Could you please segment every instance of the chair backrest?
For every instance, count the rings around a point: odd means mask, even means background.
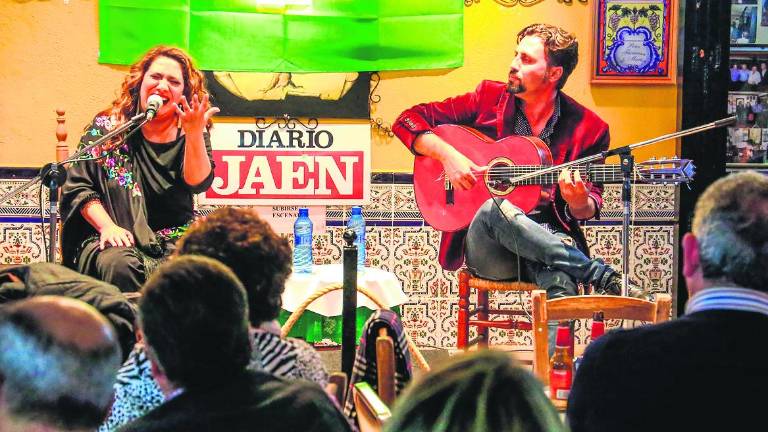
[[[592,318],[594,312],[602,310],[605,319],[619,319],[640,321],[655,323],[668,320],[671,306],[671,297],[667,294],[657,294],[655,301],[648,301],[629,297],[597,295],[564,297],[550,300],[546,299],[546,291],[536,289],[532,294],[532,314],[534,329],[534,373],[544,384],[549,382],[548,327],[548,321],[556,321]]]
[[[378,395],[387,406],[391,406],[394,402],[396,394],[395,369],[395,355],[393,339],[388,334],[387,329],[382,327],[379,331],[376,341],[377,380]]]
[[[385,421],[391,417],[391,413],[388,407],[378,396],[371,386],[365,382],[356,383],[353,389],[353,393],[354,401],[360,432],[377,432],[381,430]]]
[[[347,383],[347,375],[342,372],[334,372],[329,375],[328,383],[325,388],[326,392],[334,398],[340,406],[343,406],[345,399],[346,395]]]

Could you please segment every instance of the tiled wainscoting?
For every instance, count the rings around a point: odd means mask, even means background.
[[[401,281],[409,300],[401,308],[404,323],[418,345],[424,347],[454,348],[456,336],[457,281],[453,272],[444,271],[437,262],[440,233],[424,224],[415,202],[411,174],[376,173],[372,178],[371,203],[363,208],[367,226],[367,265],[393,271]],[[633,191],[634,204],[632,210],[635,222],[632,230],[630,260],[631,278],[646,287],[675,295],[678,228],[676,206],[678,193],[674,186],[637,185]],[[8,203],[0,204],[0,264],[20,264],[46,260],[42,238],[44,230],[41,222],[48,222],[47,190],[43,192],[46,218],[40,219],[39,191],[33,188]],[[586,222],[585,231],[593,254],[621,270],[621,216],[620,187],[608,184],[604,195],[605,201],[601,220]],[[316,263],[337,263],[341,261],[343,242],[341,236],[345,219],[345,207],[330,206],[326,208],[327,228],[325,233],[316,233],[314,252]],[[519,344],[524,349],[532,344],[530,333],[521,331],[491,330],[491,344]],[[0,196],[34,174],[31,170],[0,169]],[[518,307],[531,301],[528,295],[509,294],[492,297],[492,304]],[[577,337],[584,338],[588,333],[583,322],[577,325]]]

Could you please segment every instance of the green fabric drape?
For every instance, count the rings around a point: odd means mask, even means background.
[[[323,341],[341,344],[342,338],[342,316],[333,316],[329,317],[307,310],[306,310],[296,322],[289,333],[289,337],[301,338],[310,343],[315,343]],[[375,311],[365,307],[358,307],[356,311],[356,340],[359,340],[362,334],[364,324]],[[286,323],[292,312],[281,310],[278,320],[281,326]],[[390,309],[400,315],[400,307],[396,306]]]
[[[205,70],[284,72],[340,72],[446,68],[462,66],[463,58],[463,2],[459,0],[163,0],[99,0],[100,50],[99,62],[130,65],[151,47],[160,44],[173,45],[187,50],[196,61],[198,67]]]

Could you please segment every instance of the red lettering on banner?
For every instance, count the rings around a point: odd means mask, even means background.
[[[205,198],[252,199],[290,199],[313,198],[351,199],[363,199],[363,189],[364,151],[342,151],[301,153],[295,152],[215,150],[212,155],[216,164],[212,186],[205,193]]]

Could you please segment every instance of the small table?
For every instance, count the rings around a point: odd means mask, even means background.
[[[288,336],[301,338],[309,342],[320,342],[327,339],[338,344],[341,343],[342,290],[337,290],[320,297],[307,307],[307,309],[291,330]],[[293,273],[287,282],[282,298],[283,305],[279,320],[282,325],[292,313],[310,296],[322,288],[343,283],[343,264],[330,264],[328,265],[314,265],[312,273]],[[394,273],[376,268],[367,267],[358,273],[358,286],[366,288],[387,307],[399,312],[397,306],[406,302],[408,298],[403,291],[401,283]],[[357,301],[357,338],[361,333],[362,327],[367,319],[378,306],[362,294],[358,292]]]

